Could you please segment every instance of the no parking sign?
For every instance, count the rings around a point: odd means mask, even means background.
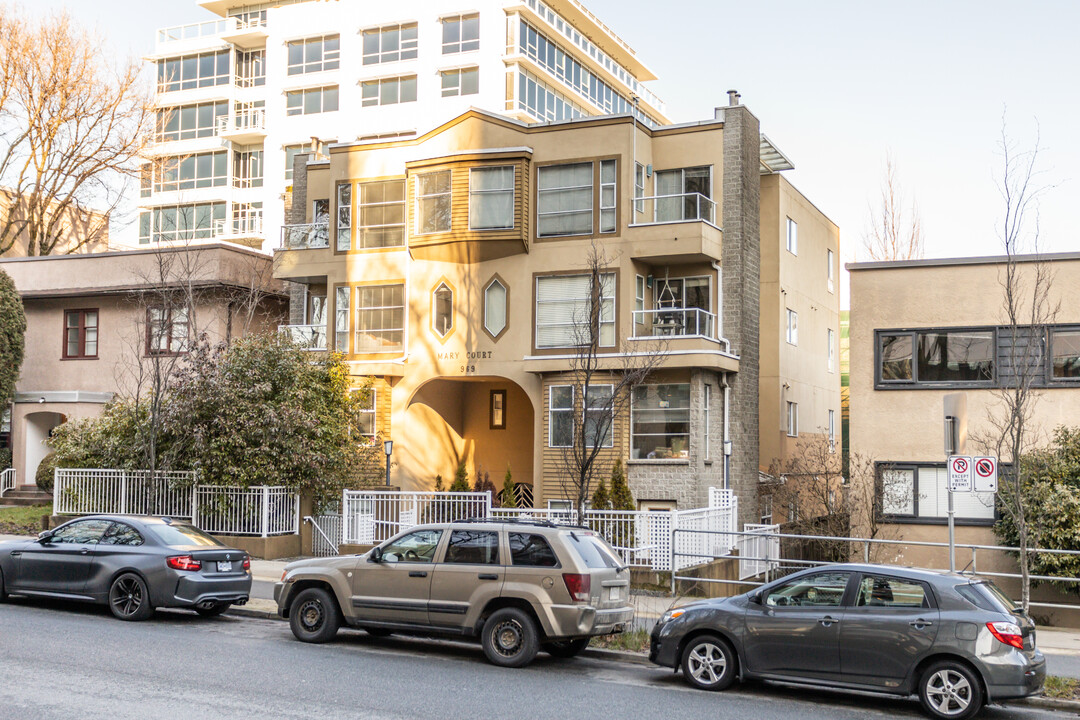
[[[951,456],[948,462],[948,487],[951,492],[970,492],[972,489],[973,481],[972,458],[968,456]]]
[[[974,481],[974,492],[988,492],[997,493],[998,477],[997,458],[993,457],[977,457],[973,457]]]

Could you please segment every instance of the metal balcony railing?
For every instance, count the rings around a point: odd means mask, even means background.
[[[683,222],[699,220],[715,225],[716,203],[700,193],[675,194],[647,196],[633,199],[633,220],[630,225],[645,225]]]
[[[295,342],[302,345],[307,349],[312,350],[327,350],[327,331],[325,325],[280,325],[279,331],[288,333]]]
[[[302,249],[325,248],[329,247],[328,221],[290,225],[282,226],[281,249]]]
[[[265,108],[248,108],[242,109],[231,115],[223,115],[217,118],[217,135],[233,132],[254,131],[266,131],[266,117]]]
[[[242,236],[247,237],[263,235],[263,216],[261,210],[250,210],[235,217],[231,220],[221,219],[213,221],[212,232],[213,237],[228,236]]]
[[[633,338],[655,337],[703,337],[716,340],[716,315],[697,308],[661,308],[663,309],[633,311],[634,325]]]

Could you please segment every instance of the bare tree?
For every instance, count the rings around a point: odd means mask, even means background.
[[[565,429],[564,446],[560,454],[561,482],[565,497],[571,500],[581,518],[597,477],[610,470],[602,462],[605,453],[617,452],[614,422],[626,415],[632,401],[632,388],[647,379],[663,360],[666,348],[662,339],[645,341],[613,354],[609,348],[617,343],[617,319],[614,314],[614,273],[610,268],[614,261],[599,244],[593,242],[586,257],[588,298],[573,320],[573,354],[569,362],[569,378],[572,406]]]
[[[882,183],[878,205],[869,207],[869,227],[863,236],[863,248],[869,260],[880,261],[920,259],[924,252],[921,220],[916,202],[912,200],[909,206],[899,181],[891,154],[886,157],[885,174]]]
[[[1032,420],[1041,395],[1040,386],[1045,374],[1045,347],[1048,325],[1054,322],[1060,305],[1052,296],[1054,273],[1051,263],[1040,256],[1038,206],[1039,197],[1051,186],[1038,184],[1039,139],[1037,134],[1032,150],[1022,150],[1008,137],[1003,117],[1000,144],[1002,160],[998,185],[1004,205],[1004,213],[998,233],[1007,259],[998,274],[1002,293],[1002,339],[999,343],[999,388],[994,390],[995,402],[988,411],[986,434],[972,439],[993,452],[1004,463],[1012,464],[999,477],[998,507],[1010,519],[1018,535],[1022,607],[1027,611],[1030,601],[1030,559],[1028,549],[1032,545],[1031,508],[1026,507],[1023,490],[1028,478],[1020,459],[1039,443],[1041,430]]]
[[[139,81],[140,64],[134,59],[115,67],[108,57],[108,46],[101,38],[78,26],[67,13],[53,14],[36,23],[29,21],[16,7],[0,5],[0,181],[6,213],[0,220],[0,254],[25,241],[28,256],[47,255],[57,252],[72,252],[107,235],[109,219],[123,198],[125,189],[138,173],[136,158],[146,142],[153,118],[148,91]]]

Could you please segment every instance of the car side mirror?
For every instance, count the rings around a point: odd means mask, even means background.
[[[44,544],[48,542],[54,535],[54,531],[50,530],[44,530],[38,533],[37,542]]]
[[[382,562],[382,549],[379,547],[374,547],[370,553],[369,558],[370,562],[378,563]]]
[[[757,591],[751,594],[749,598],[750,602],[757,604],[762,604],[763,595],[762,591]]]

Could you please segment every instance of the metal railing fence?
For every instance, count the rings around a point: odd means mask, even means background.
[[[318,557],[331,557],[339,554],[339,547],[342,543],[343,517],[339,514],[325,514],[316,516],[305,516],[304,521],[312,525],[312,554]]]
[[[264,486],[245,488],[200,485],[195,487],[192,523],[209,534],[273,536],[297,534],[299,530],[299,495],[282,486]]]

